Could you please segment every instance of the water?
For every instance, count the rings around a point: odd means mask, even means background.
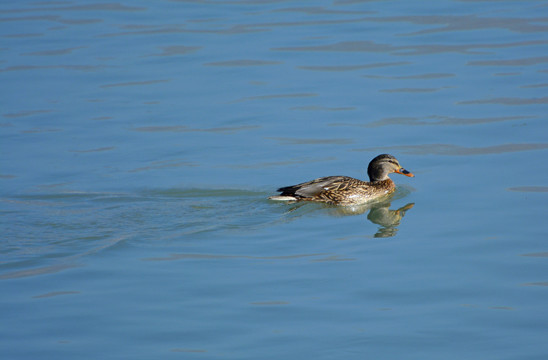
[[[0,257],[0,354],[3,359],[173,359],[544,359],[548,355],[547,230],[545,219],[548,187],[546,106],[548,25],[545,1],[341,1],[306,2],[272,1],[174,1],[107,3],[87,1],[5,2],[0,5],[1,152],[0,163],[2,242]],[[328,175],[345,175],[364,178],[368,161],[384,151],[394,155],[417,177],[392,176],[399,188],[391,199],[365,207],[348,209],[314,204],[284,204],[267,201],[276,188]]]

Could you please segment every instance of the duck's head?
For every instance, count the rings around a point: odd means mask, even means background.
[[[412,173],[406,170],[401,166],[396,158],[391,155],[387,154],[381,154],[376,157],[370,162],[367,170],[370,182],[380,181],[388,179],[388,175],[391,173],[398,173],[410,177],[415,177]]]

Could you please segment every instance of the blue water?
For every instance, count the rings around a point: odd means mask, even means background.
[[[0,358],[9,359],[542,359],[548,358],[548,228],[545,221],[548,197],[548,118],[548,9],[545,1],[166,1],[96,2],[95,1],[24,1],[0,3],[0,217],[2,233],[0,251]],[[393,197],[361,208],[341,208],[316,204],[287,204],[266,200],[279,187],[334,174],[364,178],[368,161],[380,153],[391,153],[417,177],[392,176],[398,187]]]

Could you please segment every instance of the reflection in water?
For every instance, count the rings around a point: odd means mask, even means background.
[[[395,235],[398,229],[397,228],[399,225],[406,212],[414,206],[414,203],[410,203],[396,210],[389,210],[390,202],[388,205],[384,206],[373,207],[367,216],[368,220],[381,226],[378,231],[375,235],[375,237],[390,237]]]
[[[381,225],[374,237],[391,237],[397,234],[400,223],[406,212],[414,206],[414,203],[409,203],[395,210],[390,210],[391,203],[389,199],[381,202],[358,206],[342,207],[334,209],[333,214],[344,215],[355,215],[362,214],[369,210],[366,218],[374,224]]]
[[[414,207],[414,203],[409,203],[404,206],[394,210],[390,209],[392,197],[392,195],[379,202],[374,202],[361,205],[351,206],[337,206],[322,204],[313,204],[319,207],[310,207],[309,210],[313,211],[319,208],[327,208],[330,215],[335,216],[362,215],[368,211],[367,218],[371,222],[380,226],[374,237],[390,237],[395,236],[402,219],[405,215],[407,211]],[[293,212],[298,210],[302,207],[311,204],[307,202],[295,202],[288,212]]]

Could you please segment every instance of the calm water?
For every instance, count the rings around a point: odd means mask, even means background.
[[[114,3],[87,1],[22,1],[0,3],[0,203],[2,232],[0,254],[0,355],[2,359],[543,359],[548,358],[548,228],[546,222],[548,195],[548,105],[548,3],[544,1],[351,1],[129,1]],[[265,200],[276,188],[328,175],[364,177],[368,160],[382,152],[395,155],[416,177],[392,176],[399,188],[391,199],[365,207],[348,209],[311,204],[283,204]]]

